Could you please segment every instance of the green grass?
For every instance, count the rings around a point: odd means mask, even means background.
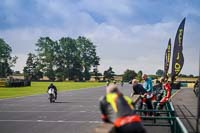
[[[45,94],[47,90],[47,88],[51,82],[33,82],[32,81],[31,86],[27,87],[15,87],[17,88],[11,87],[13,88],[0,87],[0,99],[9,98],[11,98],[23,96],[28,96],[38,94]],[[105,83],[91,82],[56,82],[52,83],[57,87],[59,93],[61,91],[72,90],[86,88],[90,88],[94,87],[101,86],[105,85]]]

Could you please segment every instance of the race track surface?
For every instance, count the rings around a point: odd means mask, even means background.
[[[48,99],[48,95],[46,94],[42,95],[38,95],[26,97],[17,98],[0,100],[0,132],[3,133],[93,133],[96,126],[101,123],[98,100],[101,96],[105,94],[105,85],[104,87],[76,90],[72,91],[58,92],[58,98],[56,103],[50,103]],[[123,93],[130,96],[131,90],[131,85],[125,85],[124,87],[120,87]],[[153,132],[159,131],[153,128],[149,131],[155,131]]]

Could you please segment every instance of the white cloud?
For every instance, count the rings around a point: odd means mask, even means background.
[[[123,73],[127,68],[136,70],[137,71],[142,70],[147,73],[155,73],[157,69],[163,69],[163,60],[165,48],[166,48],[169,36],[172,35],[172,41],[175,35],[177,24],[175,23],[159,23],[152,25],[139,25],[128,27],[125,29],[120,29],[111,25],[101,24],[89,30],[81,33],[91,39],[92,42],[97,45],[97,51],[101,58],[101,64],[99,68],[102,73],[105,70],[111,65],[117,73]],[[56,40],[64,36],[67,36],[71,31],[65,32],[65,29],[37,28],[39,29],[29,28],[31,29],[25,28],[27,29],[22,29],[8,30],[1,32],[0,36],[4,38],[11,45],[13,49],[13,54],[19,56],[18,62],[15,69],[22,71],[27,57],[28,52],[34,52],[35,48],[35,44],[37,40],[40,36],[49,36]],[[197,74],[197,63],[192,56],[195,56],[196,49],[194,48],[189,50],[184,48],[185,60],[185,64],[183,68],[183,72],[188,74],[193,73]],[[76,29],[77,27],[75,25],[70,29]],[[85,28],[90,25],[89,20],[87,25]],[[184,40],[188,40],[187,39],[188,34]],[[184,44],[189,48],[188,44]],[[77,31],[76,35],[80,34]]]
[[[110,66],[112,66],[117,73],[123,73],[128,68],[133,69],[137,71],[142,70],[146,73],[156,74],[155,73],[157,69],[163,69],[163,62],[164,52],[168,42],[169,37],[171,37],[173,45],[175,36],[179,24],[178,20],[162,21],[146,24],[132,24],[122,18],[130,17],[136,13],[132,2],[128,0],[124,1],[124,0],[117,1],[113,0],[103,0],[99,2],[88,0],[76,1],[75,3],[66,1],[56,1],[50,0],[49,2],[38,0],[36,0],[36,8],[37,10],[43,18],[38,19],[39,23],[41,20],[41,25],[29,27],[18,27],[2,30],[0,28],[0,37],[4,38],[6,42],[10,44],[13,50],[13,55],[19,56],[18,62],[16,66],[15,70],[22,70],[23,65],[25,64],[26,56],[29,52],[34,52],[36,43],[40,36],[50,36],[52,39],[57,40],[64,36],[69,36],[75,38],[80,35],[83,35],[89,38],[97,47],[97,53],[101,58],[99,69],[102,72]],[[184,47],[185,63],[182,72],[188,74],[192,73],[198,75],[197,68],[198,65],[197,60],[198,52],[197,50],[199,46],[199,32],[196,27],[200,26],[198,22],[193,22],[189,20],[186,20],[186,25],[184,37]],[[98,22],[91,14],[92,12],[105,20],[101,22]],[[190,10],[186,12],[189,14],[197,14],[196,10]],[[50,25],[45,25],[42,20],[49,21]]]

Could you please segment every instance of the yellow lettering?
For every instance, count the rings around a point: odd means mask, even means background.
[[[169,55],[167,60],[168,60],[169,63],[170,61],[170,57]]]
[[[177,54],[177,58],[175,59],[179,60],[180,56],[180,55],[179,51]]]
[[[181,67],[179,63],[176,63],[175,65],[175,69],[176,75],[179,71],[180,72]]]
[[[169,44],[168,46],[168,51],[169,51],[171,47],[170,46]]]
[[[182,37],[183,33],[183,29],[181,29],[179,30],[178,39],[178,43],[180,47],[181,45]]]

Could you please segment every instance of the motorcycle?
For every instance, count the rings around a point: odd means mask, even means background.
[[[55,100],[55,90],[52,88],[51,87],[48,91],[50,103],[51,103],[55,102],[56,98]]]

